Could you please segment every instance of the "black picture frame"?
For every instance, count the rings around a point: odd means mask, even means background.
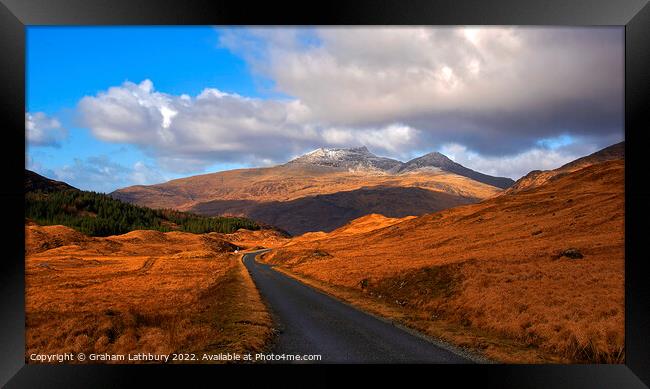
[[[650,109],[647,90],[650,83],[650,7],[647,0],[589,1],[582,0],[482,1],[369,0],[287,3],[245,1],[169,0],[0,0],[0,108],[2,112],[2,128],[6,139],[1,155],[4,180],[0,184],[0,200],[3,207],[3,246],[5,250],[0,263],[0,384],[9,387],[115,387],[135,385],[151,385],[153,378],[171,385],[187,385],[197,379],[210,386],[224,384],[228,378],[245,386],[252,380],[273,386],[317,386],[347,384],[367,386],[373,381],[406,385],[415,378],[432,385],[450,380],[456,385],[473,383],[485,386],[528,388],[568,387],[583,388],[642,388],[650,384],[650,295],[647,251],[643,245],[649,231],[650,192],[644,183],[647,178],[644,149]],[[625,26],[625,95],[626,191],[625,317],[626,361],[624,365],[456,365],[385,366],[359,365],[250,366],[244,365],[216,366],[193,366],[26,365],[24,359],[24,207],[23,178],[25,153],[24,128],[25,98],[25,27],[29,25],[132,25],[180,24],[195,25],[215,24],[236,25],[470,25],[566,25],[575,26],[614,25]]]

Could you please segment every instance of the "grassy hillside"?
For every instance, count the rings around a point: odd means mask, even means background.
[[[509,363],[623,363],[625,359],[624,315],[625,219],[624,194],[625,162],[621,159],[602,162],[565,174],[525,191],[498,196],[476,204],[457,207],[419,217],[396,221],[376,216],[356,220],[333,232],[306,234],[267,254],[264,260],[299,279],[360,307],[462,347],[478,350],[491,359]]]
[[[75,229],[90,236],[105,236],[122,234],[135,230],[156,230],[164,232],[175,230],[196,233],[218,232],[223,233],[231,233],[241,228],[252,230],[257,230],[261,227],[253,221],[245,218],[221,217],[206,217],[184,212],[169,210],[155,210],[122,202],[100,193],[90,192],[71,189],[52,192],[34,191],[25,194],[25,217],[43,225],[64,225]]]

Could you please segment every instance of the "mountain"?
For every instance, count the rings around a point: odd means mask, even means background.
[[[65,190],[78,190],[78,189],[64,182],[54,180],[47,178],[27,169],[25,169],[24,181],[25,193],[37,191],[47,192],[51,192]]]
[[[393,159],[383,157],[379,157],[370,152],[366,146],[356,148],[338,148],[332,149],[320,148],[295,159],[287,164],[302,164],[340,168],[348,170],[371,171],[379,171],[384,172],[399,168],[403,163]]]
[[[553,170],[542,171],[538,170],[532,171],[514,183],[511,187],[506,190],[503,194],[516,193],[532,189],[570,173],[589,166],[600,163],[613,160],[624,160],[625,156],[625,142],[621,142],[603,149],[584,157],[575,160]]]
[[[620,363],[624,360],[625,180],[625,162],[620,156],[621,144],[613,148],[573,162],[567,166],[583,166],[523,191],[500,195],[478,203],[402,220],[387,220],[365,217],[329,233],[305,234],[266,255],[264,259],[305,282],[358,306],[447,341],[479,350],[489,358],[509,363]]]
[[[410,172],[422,169],[432,168],[436,168],[470,178],[476,181],[504,189],[513,185],[515,181],[509,178],[503,177],[496,177],[477,172],[461,165],[453,161],[441,153],[433,152],[411,160],[401,165],[397,171],[399,173]]]
[[[318,149],[282,165],[266,168],[239,169],[184,178],[149,186],[135,186],[117,190],[110,195],[121,200],[154,208],[170,208],[198,213],[206,216],[227,215],[249,217],[257,221],[270,224],[294,234],[315,231],[329,231],[367,213],[381,213],[386,216],[397,217],[422,214],[464,204],[473,203],[500,193],[500,188],[440,168],[397,171],[406,164],[399,161],[374,155],[365,147],[348,149]],[[452,163],[453,169],[460,170]]]
[[[320,148],[295,159],[287,164],[301,164],[315,166],[324,166],[340,168],[353,171],[372,171],[393,174],[407,173],[422,170],[438,169],[463,176],[477,181],[503,189],[512,185],[514,180],[503,177],[495,177],[474,171],[455,162],[439,152],[433,152],[404,163],[400,161],[383,157],[379,157],[372,153],[365,147],[343,149],[345,148],[332,149]]]

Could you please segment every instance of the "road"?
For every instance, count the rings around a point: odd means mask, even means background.
[[[274,270],[268,265],[257,262],[255,258],[260,252],[244,254],[243,261],[261,294],[268,304],[279,327],[280,332],[271,350],[274,354],[321,354],[323,363],[472,363],[465,358],[391,324],[365,313]]]

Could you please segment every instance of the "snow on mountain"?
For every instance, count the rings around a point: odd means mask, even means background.
[[[355,148],[320,148],[299,157],[289,162],[289,164],[305,164],[334,167],[355,171],[373,171],[386,172],[392,169],[395,169],[402,165],[402,162],[393,159],[377,156],[369,151],[366,146]]]
[[[389,174],[401,174],[424,170],[437,171],[441,170],[467,177],[500,188],[506,188],[515,183],[511,178],[495,177],[480,173],[465,167],[453,161],[446,156],[438,152],[432,152],[404,163],[400,161],[384,157],[380,157],[370,152],[366,146],[354,148],[320,148],[292,160],[287,164],[302,164],[341,168],[353,171],[378,172]]]

